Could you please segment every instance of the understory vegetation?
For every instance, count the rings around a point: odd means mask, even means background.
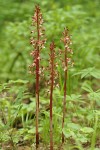
[[[54,150],[100,150],[100,91],[99,85],[100,77],[100,60],[99,56],[100,42],[99,38],[100,36],[100,28],[99,26],[100,22],[99,17],[100,15],[99,0],[75,0],[77,1],[71,0],[49,0],[51,1],[43,0],[4,0],[0,2],[0,42],[0,150],[36,150],[36,118],[38,117],[39,144],[37,149],[42,150],[50,150],[50,144],[50,131],[52,131],[53,147]],[[32,17],[34,14],[35,6],[39,3],[44,21],[43,26],[45,29],[45,36],[46,38],[41,49],[42,66],[44,66],[43,78],[39,78],[39,106],[38,110],[39,114],[36,115],[36,81],[34,73],[29,74],[29,66],[35,60],[29,54],[36,49],[30,45],[31,31],[33,30],[32,21]],[[64,50],[64,43],[61,41],[62,33],[68,27],[72,43],[71,48],[73,52],[72,60],[74,65],[66,69],[66,66],[61,65],[60,58],[58,54],[59,50]],[[47,68],[49,63],[52,67],[52,57],[56,58],[55,65],[57,68],[49,68],[50,74],[56,76],[56,71],[59,73],[55,82],[48,76]],[[50,86],[57,82],[56,86],[50,91],[53,91],[50,99],[50,92],[48,87],[45,82],[51,79],[48,86]],[[64,73],[67,69],[67,81]],[[64,125],[62,128],[62,120],[64,117]],[[50,130],[50,120],[53,126]],[[52,115],[52,121],[50,118],[50,111]],[[62,103],[65,97],[66,102]],[[51,74],[54,69],[55,74]],[[67,109],[65,111],[63,114],[63,109]],[[66,90],[65,90],[64,86],[66,84]],[[49,59],[49,52],[51,56]],[[64,94],[64,90],[67,92]],[[52,105],[52,111],[50,110]],[[65,140],[62,140],[63,136]],[[36,48],[38,48],[38,44]],[[67,83],[65,83],[66,79]]]

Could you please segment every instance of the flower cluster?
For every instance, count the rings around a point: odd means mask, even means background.
[[[62,36],[61,40],[64,44],[65,50],[64,51],[61,49],[59,49],[59,54],[61,57],[61,54],[64,54],[65,60],[62,58],[59,59],[62,61],[62,66],[64,69],[64,71],[68,70],[68,66],[73,66],[74,63],[72,62],[71,57],[71,56],[73,53],[72,49],[69,47],[72,43],[71,41],[71,37],[70,37],[68,32],[70,31],[66,28],[64,28],[64,32],[62,33],[63,37]]]
[[[47,80],[46,85],[49,85],[49,87],[52,83],[53,81],[53,87],[59,87],[59,84],[56,82],[58,78],[58,74],[57,70],[58,64],[56,61],[56,57],[57,57],[55,50],[56,47],[54,42],[51,42],[50,47],[49,59],[48,62],[49,60],[49,65],[46,70],[48,71],[49,75],[48,74],[49,79]],[[50,93],[50,90],[46,91],[49,93]]]
[[[36,66],[38,61],[39,63],[41,59],[40,56],[40,50],[46,47],[44,47],[44,46],[46,42],[46,39],[44,37],[44,32],[45,30],[42,25],[43,25],[43,20],[41,11],[39,6],[37,6],[39,5],[35,6],[35,12],[33,17],[32,18],[32,25],[34,28],[35,29],[31,31],[32,35],[31,41],[30,42],[32,45],[34,49],[30,54],[33,58],[33,62],[32,65],[29,66],[30,70],[31,75],[32,74],[35,74],[36,72]],[[38,73],[40,76],[41,72],[43,72],[43,69],[39,67]]]

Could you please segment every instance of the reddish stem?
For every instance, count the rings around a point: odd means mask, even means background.
[[[66,106],[66,98],[67,88],[66,83],[67,85],[67,72],[68,68],[67,59],[67,48],[65,48],[65,68],[64,81],[64,93],[63,106],[63,113],[62,126],[62,130],[64,127],[65,120]],[[62,145],[64,142],[64,135],[62,131]]]
[[[53,127],[52,118],[52,108],[53,94],[54,80],[54,42],[52,42],[50,46],[51,54],[50,55],[51,61],[50,59],[51,65],[51,79],[50,77],[51,82],[50,93],[50,150],[53,150],[53,129],[52,125]]]
[[[38,60],[39,56],[39,47],[37,43],[37,46],[36,59],[36,148],[38,148],[39,142],[39,136],[38,125],[39,123],[38,124],[39,120],[38,122],[39,118],[39,58]],[[39,42],[39,13],[37,8],[37,42]]]

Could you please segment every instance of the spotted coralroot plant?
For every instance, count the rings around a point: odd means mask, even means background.
[[[68,32],[69,32],[67,28],[65,28],[63,34],[62,32],[63,36],[61,39],[61,40],[64,44],[64,50],[61,50],[60,48],[59,53],[60,54],[62,55],[61,59],[62,57],[61,62],[62,60],[62,66],[64,69],[64,93],[63,106],[63,110],[62,125],[62,143],[64,143],[64,134],[63,133],[64,123],[66,112],[66,100],[67,88],[67,84],[68,70],[70,66],[73,66],[73,62],[71,60],[71,56],[73,53],[72,49],[69,47],[72,43],[71,40],[70,36]]]
[[[46,41],[46,39],[44,39],[44,33],[45,29],[43,27],[43,20],[41,11],[39,6],[37,6],[39,5],[35,6],[35,12],[33,17],[32,18],[32,23],[33,29],[31,33],[32,33],[31,43],[33,47],[33,51],[29,54],[33,57],[33,61],[32,65],[29,66],[30,72],[30,73],[34,75],[36,79],[36,90],[35,88],[36,92],[35,90],[36,96],[36,148],[38,147],[39,141],[39,130],[38,132],[39,118],[38,120],[39,116],[39,84],[40,74],[44,73],[43,72],[43,68],[40,65],[41,58],[40,57],[40,53],[41,51],[44,47],[44,45]]]
[[[54,42],[51,42],[50,46],[50,50],[49,57],[50,55],[49,62],[49,67],[48,68],[50,73],[49,80],[48,85],[49,83],[50,88],[49,92],[50,96],[50,150],[53,150],[53,123],[52,118],[53,120],[53,114],[52,110],[53,106],[53,91],[55,86],[57,86],[56,81],[57,77],[58,79],[58,74],[56,70],[57,70],[57,63],[55,61],[56,55],[55,50],[55,46]]]

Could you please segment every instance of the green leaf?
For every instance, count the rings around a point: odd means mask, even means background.
[[[83,134],[78,133],[77,136],[77,140],[83,143],[86,143],[88,140],[88,138]]]
[[[66,138],[68,138],[72,136],[74,136],[74,132],[69,129],[65,129],[64,127],[63,131],[63,135],[64,134]]]
[[[86,83],[84,85],[83,83],[82,89],[83,89],[88,92],[93,92],[93,91],[90,85]]]
[[[78,124],[72,123],[68,123],[67,126],[69,129],[76,130],[78,130],[82,127]]]
[[[80,129],[81,132],[86,133],[93,133],[94,129],[93,131],[93,128],[88,127],[84,127]]]
[[[81,79],[85,77],[86,78],[91,76],[96,78],[99,79],[100,79],[100,70],[96,69],[94,68],[96,67],[91,67],[93,68],[87,68],[80,71],[74,74],[73,76],[77,75],[81,75]]]
[[[93,93],[89,93],[89,98],[90,100],[94,100],[98,102],[100,101],[100,92],[96,93],[97,92],[91,92]]]
[[[36,130],[34,126],[32,129],[28,130],[28,133],[35,134]]]
[[[98,70],[93,71],[95,72],[91,72],[91,76],[96,77],[94,78],[100,79],[100,71]]]
[[[19,79],[17,80],[10,80],[9,83],[20,83],[25,84],[29,82],[30,81]]]

